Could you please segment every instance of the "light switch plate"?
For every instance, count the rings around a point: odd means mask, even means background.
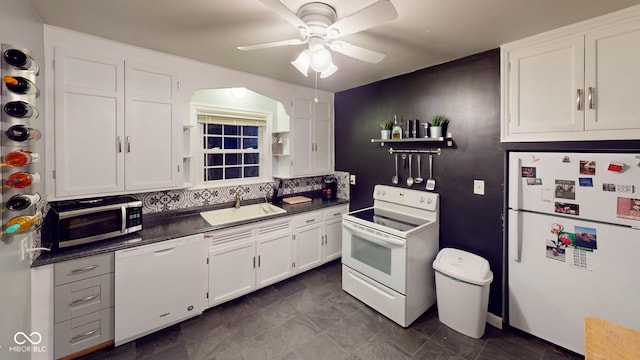
[[[356,183],[356,176],[353,174],[351,174],[350,177],[350,185],[355,185]]]
[[[481,195],[485,195],[485,184],[484,180],[474,180],[474,186],[473,190],[474,194]]]

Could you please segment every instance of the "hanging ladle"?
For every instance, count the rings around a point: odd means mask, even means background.
[[[413,185],[414,181],[414,180],[411,174],[412,168],[412,154],[410,154],[408,155],[409,161],[409,175],[406,181],[407,185],[407,186],[411,187]]]
[[[417,167],[418,177],[415,178],[414,181],[417,184],[419,184],[423,182],[424,180],[421,176],[421,155],[418,154],[417,157]]]
[[[396,152],[395,157],[395,174],[392,178],[392,183],[395,185],[397,185],[399,181],[398,174],[398,155]]]

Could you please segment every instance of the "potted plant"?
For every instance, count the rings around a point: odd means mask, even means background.
[[[449,119],[443,115],[435,115],[431,117],[429,124],[430,124],[429,128],[430,132],[430,138],[441,138],[443,133],[443,128],[449,123]]]
[[[391,132],[393,125],[392,121],[388,120],[383,120],[385,121],[380,122],[381,130],[381,139],[390,139],[391,137]]]

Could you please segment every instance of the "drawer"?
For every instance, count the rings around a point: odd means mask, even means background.
[[[313,211],[294,216],[292,223],[294,228],[321,223],[323,220],[323,215],[321,211]]]
[[[108,308],[100,311],[66,321],[55,325],[54,330],[54,351],[56,359],[67,355],[72,354],[97,345],[114,339],[113,324],[113,308]]]
[[[348,205],[339,205],[341,206],[336,206],[326,209],[323,211],[324,217],[323,217],[325,221],[335,219],[341,219],[343,214],[344,214],[348,213],[349,207]]]
[[[114,257],[113,253],[105,254],[72,260],[55,264],[54,271],[54,282],[56,286],[74,281],[81,280],[100,275],[114,272]]]
[[[54,317],[55,323],[59,323],[68,320],[107,308],[113,306],[113,291],[114,273],[110,273],[61,285],[55,287],[54,294]]]

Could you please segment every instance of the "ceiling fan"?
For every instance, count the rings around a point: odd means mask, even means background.
[[[308,49],[303,50],[296,60],[291,62],[304,76],[308,75],[309,68],[320,74],[320,78],[326,78],[335,72],[337,68],[333,63],[329,49],[353,58],[370,63],[379,63],[386,55],[339,40],[343,36],[356,33],[390,21],[397,18],[397,13],[392,3],[388,0],[380,0],[344,18],[337,19],[337,13],[333,7],[323,2],[312,2],[302,5],[295,14],[281,2],[277,0],[259,0],[264,4],[298,29],[301,35],[301,39],[291,39],[236,47],[241,50],[254,50],[282,46],[287,46],[308,44]]]

